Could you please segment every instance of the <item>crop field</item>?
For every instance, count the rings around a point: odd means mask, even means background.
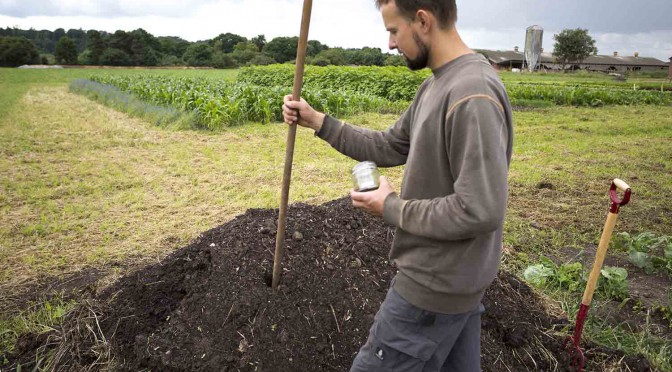
[[[34,70],[0,69],[0,370],[85,368],[94,362],[111,370],[136,369],[214,370],[214,365],[252,371],[262,365],[313,360],[325,369],[343,369],[366,337],[369,313],[375,310],[393,271],[386,261],[389,232],[374,219],[356,214],[344,199],[351,187],[350,170],[356,162],[341,155],[304,128],[298,129],[290,196],[295,212],[290,213],[288,258],[284,301],[276,301],[263,282],[274,244],[273,219],[279,204],[287,126],[280,122],[282,97],[291,91],[293,68],[286,64],[230,70]],[[538,370],[543,362],[549,371],[564,370],[555,343],[571,331],[609,206],[608,189],[612,178],[624,179],[633,188],[632,201],[622,209],[584,334],[593,371],[626,371],[636,363],[654,371],[672,371],[672,209],[668,199],[672,194],[672,85],[669,81],[631,77],[624,81],[602,74],[528,74],[500,73],[514,106],[514,152],[509,175],[510,194],[504,234],[502,275],[490,295],[523,296],[526,291],[507,292],[507,288],[529,287],[530,305],[512,304],[509,319],[519,321],[531,341],[515,346],[496,337],[500,329],[484,328],[484,370]],[[413,73],[403,68],[310,67],[305,72],[303,97],[318,109],[360,126],[384,131],[406,107],[429,71]],[[404,167],[381,170],[395,188],[400,186]],[[545,320],[523,324],[527,313]],[[494,313],[489,325],[506,323]],[[80,349],[79,360],[63,350]]]

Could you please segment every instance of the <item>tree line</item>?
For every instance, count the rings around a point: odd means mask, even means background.
[[[59,28],[54,31],[44,30],[9,28],[0,28],[0,66],[13,67],[25,64],[106,65],[115,66],[190,66],[224,68],[233,68],[249,65],[264,65],[289,62],[295,59],[298,42],[298,37],[276,37],[268,42],[263,34],[249,39],[233,33],[225,33],[204,41],[190,42],[176,36],[156,37],[141,28],[129,32],[121,30],[111,33],[94,30],[66,30]],[[332,48],[316,40],[309,40],[307,48],[307,63],[318,65],[369,65],[380,66],[405,64],[400,56],[382,52],[380,48]]]

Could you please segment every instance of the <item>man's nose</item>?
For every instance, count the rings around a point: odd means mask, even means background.
[[[397,49],[397,45],[396,42],[392,36],[390,36],[389,43],[389,49],[392,50]]]

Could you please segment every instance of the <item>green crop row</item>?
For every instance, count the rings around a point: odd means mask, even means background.
[[[668,92],[661,92],[646,90],[626,90],[622,89],[568,86],[531,85],[529,84],[508,84],[506,87],[508,93],[512,100],[539,100],[552,102],[557,105],[588,106],[617,105],[635,105],[639,104],[668,105],[672,104],[672,93]]]
[[[393,101],[400,100],[411,101],[423,80],[430,75],[430,71],[412,72],[404,67],[327,67],[309,66],[305,71],[304,86],[313,89],[341,89],[373,95]],[[512,101],[545,101],[560,105],[586,106],[647,104],[668,105],[672,103],[672,92],[632,89],[626,89],[625,86],[605,85],[594,83],[585,84],[574,82],[569,84],[524,82],[506,82],[506,89]],[[242,69],[238,76],[238,81],[266,86],[277,86],[290,87],[293,82],[294,67],[290,65],[272,65],[270,66],[250,67]]]
[[[429,69],[414,73],[405,67],[394,66],[380,67],[329,66],[325,67],[315,66],[307,66],[304,73],[303,84],[306,89],[346,89],[350,91],[373,95],[393,101],[411,101],[414,97],[418,87],[430,74]],[[242,68],[237,79],[241,82],[266,86],[275,86],[292,87],[295,69],[293,65],[285,64]]]
[[[256,85],[237,82],[217,81],[201,78],[185,78],[169,76],[143,75],[139,76],[94,76],[91,80],[116,87],[141,99],[155,104],[171,106],[186,112],[195,113],[200,127],[215,129],[227,126],[238,125],[251,121],[265,123],[282,120],[281,108],[284,95],[291,94],[291,88],[274,85]],[[363,112],[400,112],[407,106],[407,102],[400,101],[392,102],[373,95],[340,90],[306,88],[302,96],[316,109],[335,116],[350,115]]]

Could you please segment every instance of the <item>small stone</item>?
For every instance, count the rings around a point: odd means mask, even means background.
[[[354,258],[356,259],[351,262],[351,267],[361,267],[362,265],[362,261],[358,258]]]
[[[335,268],[334,265],[330,264],[327,264],[327,269],[332,270],[336,269]]]
[[[289,337],[288,333],[284,328],[280,333],[278,337],[278,341],[279,341],[282,343],[287,343],[289,339]]]
[[[242,339],[239,344],[238,350],[240,351],[238,352],[244,353],[248,351],[249,346],[248,342],[244,339]]]
[[[213,247],[217,246],[216,245],[215,243],[212,243],[208,246]]]
[[[303,234],[301,232],[297,231],[295,231],[292,237],[294,240],[299,241],[303,240]]]
[[[270,234],[271,232],[276,230],[276,226],[274,221],[272,219],[268,219],[266,220],[265,220],[260,230],[261,233],[264,234]]]

